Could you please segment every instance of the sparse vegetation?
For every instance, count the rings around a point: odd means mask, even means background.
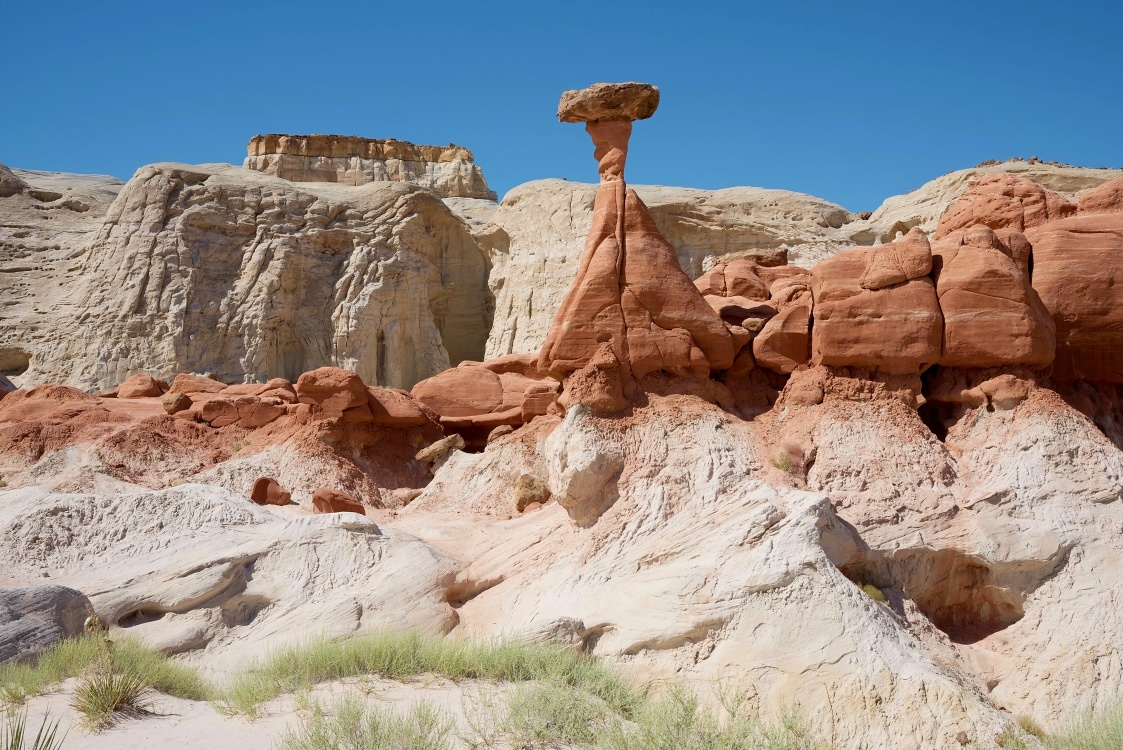
[[[232,453],[236,453],[243,448],[250,446],[250,440],[240,440],[233,443],[231,449]]]
[[[1031,717],[1026,715],[1019,715],[1016,720],[1018,727],[1027,734],[1040,740],[1046,738],[1046,733],[1039,723]]]
[[[57,750],[62,746],[66,735],[58,736],[59,724],[57,720],[51,721],[49,714],[45,714],[34,738],[29,737],[27,733],[27,711],[23,710],[9,712],[0,726],[0,750]]]
[[[340,641],[317,639],[301,645],[280,649],[234,682],[224,694],[219,705],[226,712],[256,715],[261,703],[283,694],[309,688],[315,684],[355,676],[377,674],[394,680],[427,673],[444,676],[454,680],[479,679],[507,682],[547,681],[583,689],[602,700],[620,714],[629,717],[642,700],[642,694],[607,666],[565,648],[501,641],[465,642],[423,635],[413,631],[382,631],[373,634]]]
[[[1075,721],[1064,731],[1046,740],[1045,747],[1049,750],[1103,750],[1123,748],[1123,703],[1113,709],[1097,713],[1090,713]]]
[[[311,715],[304,720],[298,730],[288,730],[281,740],[281,750],[336,750],[341,747],[350,750],[444,750],[449,747],[453,723],[448,715],[426,703],[418,703],[409,711],[400,713],[377,706],[365,706],[354,698],[347,698],[335,704],[330,712],[317,705],[311,708]]]
[[[536,683],[520,687],[507,698],[505,714],[498,723],[501,734],[515,750],[529,750],[561,746],[594,747],[599,738],[619,723],[620,718],[605,702],[578,688],[550,683]]]
[[[5,480],[1,479],[0,480],[0,489],[7,487],[7,484]]]
[[[887,599],[881,589],[871,584],[861,584],[860,588],[868,597],[876,602],[883,604],[887,604]]]
[[[776,468],[789,473],[794,467],[794,463],[790,455],[786,453],[783,453],[772,460],[772,465]]]
[[[87,636],[59,642],[43,653],[34,664],[0,664],[0,701],[9,704],[21,703],[28,698],[41,694],[65,680],[86,674],[97,662],[101,645],[96,637]],[[177,663],[130,638],[114,642],[111,647],[114,664],[118,668],[138,675],[156,691],[170,695],[195,700],[204,700],[213,697],[215,691],[195,670]]]
[[[134,671],[114,669],[112,664],[100,664],[81,678],[70,701],[71,707],[82,714],[84,723],[89,729],[99,730],[111,725],[119,718],[143,715],[146,711],[146,699],[151,687]]]

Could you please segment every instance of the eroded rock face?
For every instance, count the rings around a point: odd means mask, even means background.
[[[333,135],[291,135],[272,134],[255,136],[249,143],[245,167],[295,182],[330,182],[357,186],[379,181],[405,182],[428,188],[446,198],[496,199],[496,194],[488,188],[481,169],[474,162],[470,150],[457,146],[420,146],[392,139],[383,140]]]
[[[933,274],[944,322],[944,341],[940,364],[944,366],[982,368],[1023,365],[1040,368],[1052,363],[1056,347],[1055,328],[1052,318],[1030,283],[1028,272],[1028,241],[1017,230],[1004,230],[1006,243],[989,227],[979,225],[968,230],[953,232],[935,245],[936,269]]]
[[[83,626],[91,604],[85,595],[73,589],[56,585],[38,585],[20,588],[0,588],[0,664],[30,661],[61,639],[82,636]]]
[[[1033,287],[1052,316],[1056,329],[1055,376],[1063,380],[1081,379],[1111,383],[1123,383],[1123,213],[1076,216],[1048,223],[1027,231],[1026,236],[1033,247]]]
[[[1011,229],[1021,232],[1044,223],[1076,214],[1077,207],[1058,193],[1046,189],[1028,179],[1008,174],[995,174],[981,177],[969,184],[967,192],[942,215],[934,236],[941,239],[954,231],[968,228],[981,224],[996,230]]]
[[[869,266],[872,250],[853,249],[844,251],[814,266],[811,274],[814,303],[814,323],[812,335],[812,362],[817,365],[866,368],[892,374],[916,374],[939,361],[942,352],[943,322],[934,284],[927,275],[880,289],[867,289],[860,286]]]
[[[33,354],[29,379],[73,382],[94,390],[116,384],[131,372],[211,372],[229,382],[296,376],[316,366],[333,365],[355,370],[368,382],[405,388],[461,360],[481,357],[488,326],[487,263],[465,225],[428,191],[405,184],[379,183],[356,188],[337,185],[297,184],[240,168],[157,165],[140,169],[116,201],[96,235],[80,256],[81,271],[71,298],[82,301],[68,319],[79,325],[29,332],[24,344]]]

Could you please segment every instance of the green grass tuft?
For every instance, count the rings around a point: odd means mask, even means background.
[[[561,647],[502,641],[464,642],[412,632],[381,631],[370,635],[336,641],[320,639],[280,649],[234,682],[224,693],[220,706],[226,712],[255,716],[262,703],[283,694],[306,690],[319,683],[357,676],[375,674],[398,680],[422,674],[436,674],[455,680],[476,679],[507,682],[548,681],[583,689],[598,698],[623,715],[628,716],[642,701],[642,694],[628,682],[602,663]]]
[[[143,715],[146,711],[146,698],[151,688],[140,675],[129,670],[117,671],[111,667],[99,666],[81,678],[70,701],[71,707],[83,715],[83,722],[87,728],[95,731],[108,727],[120,718]]]
[[[16,704],[43,693],[67,679],[82,676],[98,661],[100,644],[98,637],[85,636],[61,641],[45,651],[34,664],[0,664],[0,703]],[[206,700],[215,697],[215,691],[195,670],[175,662],[131,637],[113,643],[112,650],[114,663],[120,670],[134,673],[154,689],[165,694],[193,700]]]
[[[65,740],[66,733],[58,737],[59,722],[50,720],[49,713],[44,716],[36,735],[32,738],[27,733],[27,713],[26,709],[8,713],[0,725],[0,750],[58,750]]]
[[[350,750],[447,750],[451,748],[450,739],[453,723],[447,715],[426,703],[419,703],[407,712],[398,713],[377,706],[365,706],[353,698],[346,698],[336,704],[330,713],[318,705],[312,708],[312,713],[297,730],[287,730],[281,741],[281,750],[336,750],[342,748]]]
[[[1123,748],[1123,704],[1112,709],[1098,713],[1088,714],[1072,723],[1065,731],[1047,739],[1045,746],[1049,750],[1106,750],[1112,748]]]

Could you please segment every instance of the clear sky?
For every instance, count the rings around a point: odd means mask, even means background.
[[[1116,2],[831,2],[502,2],[278,2],[6,0],[0,8],[0,163],[23,168],[112,174],[126,179],[142,164],[161,161],[242,163],[248,138],[257,133],[332,133],[468,146],[499,195],[521,182],[551,176],[593,182],[596,176],[589,140],[579,125],[558,124],[554,116],[560,91],[602,81],[646,80],[662,88],[662,104],[653,119],[636,124],[628,168],[630,182],[713,188],[746,185],[792,189],[831,199],[854,211],[873,210],[885,197],[912,189],[940,174],[993,158],[1028,156],[1090,166],[1123,166],[1123,4]]]

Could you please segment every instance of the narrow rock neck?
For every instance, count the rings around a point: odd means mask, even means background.
[[[624,171],[632,125],[631,120],[603,120],[586,123],[586,129],[595,144],[594,156],[599,162],[598,170],[602,183],[624,181]]]

